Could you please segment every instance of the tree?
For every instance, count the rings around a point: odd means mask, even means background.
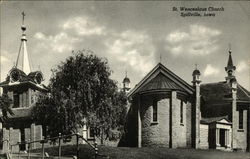
[[[89,127],[93,128],[96,136],[102,139],[111,139],[113,136],[110,130],[116,130],[120,132],[122,131],[126,112],[126,105],[127,101],[125,93],[119,91],[116,82],[110,78],[112,72],[109,67],[107,60],[96,56],[90,50],[82,50],[84,51],[79,51],[68,58],[54,69],[52,71],[52,75],[49,86],[50,92],[50,96],[41,97],[38,101],[33,114],[34,118],[41,123],[48,126],[48,132],[50,136],[57,136],[59,132],[63,134],[68,134],[77,132],[77,129],[85,124]]]
[[[11,109],[12,100],[10,99],[6,93],[4,93],[4,95],[3,93],[1,97],[0,95],[0,107],[2,115],[0,117],[1,122],[5,122],[8,118],[8,114],[13,115],[14,115],[13,111]]]

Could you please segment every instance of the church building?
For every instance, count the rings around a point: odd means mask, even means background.
[[[226,80],[220,82],[203,84],[200,78],[201,74],[197,67],[192,74],[193,77],[192,86],[160,63],[155,66],[128,94],[130,105],[127,117],[125,143],[126,146],[145,147],[153,147],[155,146],[173,148],[183,148],[212,149],[231,150],[250,151],[250,92],[241,86],[234,75],[236,68],[233,64],[232,56],[230,51],[227,65],[225,68],[227,75]]]
[[[31,69],[30,61],[29,56],[27,49],[26,27],[24,24],[24,18],[25,14],[23,12],[23,23],[21,27],[22,33],[21,42],[16,62],[14,66],[10,70],[7,76],[5,81],[1,82],[0,85],[3,89],[3,93],[8,95],[11,100],[12,98],[12,110],[15,115],[9,115],[8,121],[0,121],[2,126],[0,130],[1,134],[1,141],[0,151],[4,152],[8,151],[9,147],[19,142],[25,143],[26,141],[30,141],[41,140],[43,135],[43,131],[42,126],[35,123],[31,118],[31,111],[37,100],[39,95],[46,93],[47,91],[46,87],[42,83],[43,79],[43,75],[41,71],[37,70],[36,71]],[[18,152],[20,150],[27,150],[27,144],[21,144],[23,145],[12,146],[12,151]],[[37,148],[41,145],[38,143],[36,144],[31,144],[31,148]]]

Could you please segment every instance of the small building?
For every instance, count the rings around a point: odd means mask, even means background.
[[[238,83],[234,74],[236,68],[233,63],[231,52],[229,50],[229,57],[227,66],[225,68],[227,76],[225,81],[214,83],[201,84],[200,76],[201,74],[197,67],[192,73],[193,78],[192,85],[186,82],[159,62],[128,94],[130,102],[130,106],[127,117],[127,125],[125,141],[125,145],[130,146],[144,147],[159,146],[173,148],[177,148],[181,147],[186,148],[195,148],[206,149],[210,148],[214,149],[250,151],[250,92],[244,88]]]

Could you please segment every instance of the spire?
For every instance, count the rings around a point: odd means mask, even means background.
[[[236,68],[233,63],[232,57],[231,53],[232,55],[231,46],[229,43],[229,50],[228,53],[229,51],[229,56],[228,60],[227,65],[225,68],[225,70],[227,73],[226,81],[229,82],[236,77],[234,75]]]
[[[228,68],[232,68],[233,66],[233,62],[231,54],[231,50],[229,50],[229,57],[227,65]]]
[[[231,53],[232,55],[231,47],[229,47],[229,51],[227,52],[229,52],[229,56],[228,60],[227,67],[225,67],[225,69],[228,73],[229,70],[233,70],[233,72],[236,68],[233,64],[232,56]]]
[[[19,50],[17,59],[16,63],[16,67],[20,67],[18,66],[21,65],[21,70],[27,74],[29,74],[31,71],[30,63],[28,54],[27,49],[27,45],[26,47],[27,42],[26,35],[25,30],[26,32],[26,27],[24,23],[25,16],[26,16],[24,12],[22,12],[22,24],[21,28],[22,32],[21,42]],[[20,59],[21,58],[23,59]]]

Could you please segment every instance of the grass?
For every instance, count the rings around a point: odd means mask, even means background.
[[[139,148],[119,147],[115,147],[99,146],[99,154],[103,155],[108,156],[113,159],[250,159],[250,153],[238,152],[229,152],[214,150],[206,150],[184,149],[179,149],[157,148],[151,148],[147,147]],[[89,159],[94,158],[94,151],[89,146],[85,145],[80,145],[80,150],[79,154],[81,159]],[[62,155],[65,156],[76,156],[76,147],[74,146],[63,146],[62,149]],[[47,148],[46,151],[47,152],[52,156],[56,156],[58,152],[58,148]],[[41,152],[41,150],[34,150],[34,152]],[[106,157],[97,157],[100,158],[108,158]]]

